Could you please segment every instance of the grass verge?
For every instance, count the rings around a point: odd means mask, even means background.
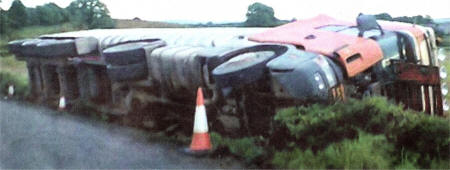
[[[27,77],[23,77],[14,75],[10,73],[4,72],[0,72],[0,96],[6,96],[8,93],[8,89],[9,85],[13,85],[15,90],[14,89],[15,93],[14,98],[20,99],[24,99],[28,96],[29,88],[28,81]]]
[[[213,142],[217,142],[218,148],[222,148],[221,152],[226,151],[244,160],[250,164],[255,164],[259,167],[270,168],[308,169],[325,168],[341,169],[404,168],[412,169],[431,168],[439,168],[450,169],[449,147],[450,139],[450,129],[449,118],[431,116],[409,110],[403,110],[401,106],[396,105],[382,97],[372,97],[361,100],[351,99],[344,103],[337,103],[333,105],[313,105],[309,107],[293,107],[282,110],[275,115],[275,127],[268,140],[260,137],[248,137],[240,139],[234,139],[219,137],[213,134]],[[235,148],[246,148],[241,150]]]

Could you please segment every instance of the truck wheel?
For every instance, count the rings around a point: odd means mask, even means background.
[[[161,41],[147,42],[148,41],[144,42],[135,42],[122,44],[118,45],[108,48],[103,51],[103,55],[107,63],[113,65],[124,65],[140,63],[145,62],[146,58],[146,51],[152,50],[165,45],[165,42]]]
[[[15,55],[19,55],[20,57],[21,53],[20,50],[23,43],[32,39],[24,39],[22,40],[18,40],[12,41],[8,43],[8,49],[10,53],[14,53]]]
[[[147,77],[148,73],[147,65],[144,63],[139,63],[137,64],[133,64],[121,66],[118,66],[108,65],[107,68],[108,77],[113,81],[122,81],[137,80],[144,79]]]
[[[20,52],[19,53],[25,56],[30,57],[37,57],[39,54],[36,49],[37,44],[41,42],[43,40],[37,39],[31,39],[33,40],[26,41],[21,44]]]
[[[212,72],[213,77],[219,88],[235,87],[251,83],[257,81],[265,76],[266,68],[266,63],[271,60],[286,53],[290,49],[288,46],[278,45],[265,44],[263,45],[259,45],[248,47],[242,48],[228,53],[221,57],[230,59],[216,67]]]
[[[271,51],[262,51],[258,52],[253,52],[241,54],[235,57],[220,65],[213,70],[213,76],[218,86],[223,87],[234,87],[239,85],[248,84],[257,80],[264,76],[266,62],[275,57],[275,52]]]
[[[63,57],[76,56],[78,55],[74,44],[74,40],[72,39],[67,39],[63,40],[43,40],[39,43],[36,46],[36,50],[39,54],[42,57],[46,58]]]
[[[98,41],[96,38],[90,37],[82,37],[78,38],[74,38],[56,39],[42,39],[36,46],[36,52],[42,57],[54,58],[55,57],[70,57],[86,55],[98,52],[97,51]]]

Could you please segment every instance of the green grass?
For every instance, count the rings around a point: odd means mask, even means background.
[[[14,85],[15,89],[15,93],[14,98],[23,99],[25,99],[28,95],[29,90],[29,86],[28,79],[24,77],[17,76],[10,73],[2,72],[0,72],[0,96],[5,96],[8,94],[7,90],[9,86],[10,85]]]
[[[211,134],[211,140],[214,145],[213,146],[213,150],[221,150],[225,149],[226,150],[233,155],[235,155],[239,158],[243,160],[248,164],[257,162],[259,160],[264,158],[261,157],[263,157],[265,153],[264,149],[261,145],[257,145],[263,141],[263,139],[255,137],[247,137],[236,139],[229,138],[225,137],[222,137],[220,134],[213,132]]]
[[[229,153],[251,165],[262,168],[313,169],[428,169],[450,169],[449,157],[450,131],[449,119],[441,117],[427,115],[410,110],[406,110],[382,97],[371,97],[360,100],[350,99],[346,102],[329,105],[316,104],[309,107],[293,107],[281,110],[275,116],[274,128],[270,136],[264,138],[260,136],[254,136],[236,139],[223,137],[216,133],[211,133],[211,138],[216,154]]]
[[[301,107],[282,110],[276,114],[275,119],[280,128],[276,132],[288,131],[289,133],[272,134],[274,141],[272,142],[278,149],[272,162],[279,168],[364,168],[378,168],[414,167],[421,168],[442,167],[449,168],[450,123],[448,118],[433,116],[409,110],[403,110],[402,106],[398,106],[381,97],[372,97],[361,100],[351,99],[347,102],[324,106],[316,104],[309,107]],[[295,158],[302,156],[302,160],[285,158],[290,156]]]
[[[385,169],[389,168],[392,160],[390,153],[389,155],[390,150],[393,150],[393,145],[389,145],[385,137],[381,135],[370,135],[362,134],[358,139],[352,140],[345,140],[341,142],[331,144],[325,149],[315,153],[309,149],[304,151],[303,151],[298,148],[293,149],[293,151],[288,151],[276,152],[272,161],[273,165],[278,168],[299,169],[374,169]]]
[[[0,72],[4,72],[12,74],[17,76],[23,79],[27,79],[28,73],[27,74],[26,62],[24,61],[19,61],[12,55],[8,55],[5,57],[0,57]]]
[[[21,39],[30,38],[36,38],[41,35],[47,34],[64,32],[73,31],[77,30],[78,29],[71,25],[73,24],[67,23],[66,24],[50,26],[32,26],[23,28],[13,32],[4,36],[4,38],[2,34],[2,39],[11,40]]]

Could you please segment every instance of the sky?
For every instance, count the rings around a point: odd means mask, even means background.
[[[99,0],[105,3],[109,10],[112,17],[118,19],[130,19],[138,17],[144,20],[157,21],[191,21],[204,23],[210,21],[217,23],[220,22],[236,22],[245,21],[245,14],[249,5],[255,2],[260,2],[274,8],[276,18],[289,20],[295,18],[300,19],[309,18],[321,14],[326,14],[337,18],[354,20],[359,13],[370,14],[376,14],[386,12],[390,14],[394,17],[399,16],[429,15],[433,18],[450,18],[450,0],[434,0],[430,1],[420,0]],[[61,7],[67,7],[73,0],[22,0],[25,6],[29,7],[33,7],[51,2],[55,3]],[[3,9],[9,9],[13,0],[1,0],[0,7]]]

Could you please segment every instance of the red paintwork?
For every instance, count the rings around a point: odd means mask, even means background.
[[[422,111],[422,106],[421,85],[424,89],[428,89],[428,87],[432,87],[433,105],[430,103],[430,99],[431,95],[429,94],[428,90],[424,90],[425,100],[425,109],[426,113],[431,113],[431,108],[433,108],[435,114],[439,115],[443,115],[442,98],[440,82],[439,73],[439,68],[431,66],[423,66],[410,63],[394,63],[393,65],[397,73],[398,71],[396,82],[399,83],[404,83],[401,89],[396,90],[392,95],[397,96],[407,94],[411,95],[408,97],[399,97],[406,106],[411,108],[415,110]],[[409,100],[411,102],[405,102]]]
[[[330,25],[335,25],[356,26],[355,22],[340,21],[325,15],[320,15],[314,18],[294,22],[274,28],[265,32],[253,35],[249,37],[249,40],[259,42],[284,43],[302,46],[308,51],[319,53],[328,56],[334,56],[334,54],[339,54],[339,60],[345,68],[348,77],[352,77],[370,67],[374,64],[382,59],[382,51],[376,41],[369,39],[324,30],[316,29],[318,27]],[[384,30],[404,30],[412,33],[419,42],[424,39],[424,34],[422,30],[410,24],[395,22],[387,22],[381,21],[380,24]],[[347,63],[346,59],[351,56],[358,53],[361,55],[361,58],[349,63]],[[313,39],[305,38],[312,35],[314,35]]]
[[[437,67],[420,65],[408,63],[395,63],[394,66],[398,73],[397,76],[397,80],[400,81],[408,81],[423,85],[440,85],[439,68]]]
[[[316,52],[328,56],[333,56],[335,53],[340,55],[338,59],[341,62],[345,69],[348,77],[352,77],[372,66],[374,64],[382,59],[382,51],[378,44],[374,40],[323,30],[315,29],[318,27],[330,25],[339,25],[354,26],[355,24],[351,22],[340,21],[325,15],[320,15],[314,18],[294,22],[274,28],[265,32],[253,35],[249,37],[249,40],[260,42],[284,43],[302,46],[304,47],[306,51]],[[362,56],[358,59],[354,60],[353,62],[347,63],[346,59],[353,55],[358,53]],[[314,39],[305,38],[312,35],[314,35]]]
[[[379,23],[383,29],[388,30],[404,30],[409,32],[413,34],[418,41],[419,42],[421,42],[423,39],[424,41],[424,33],[422,30],[415,26],[410,24],[398,22],[383,21],[379,21]]]

